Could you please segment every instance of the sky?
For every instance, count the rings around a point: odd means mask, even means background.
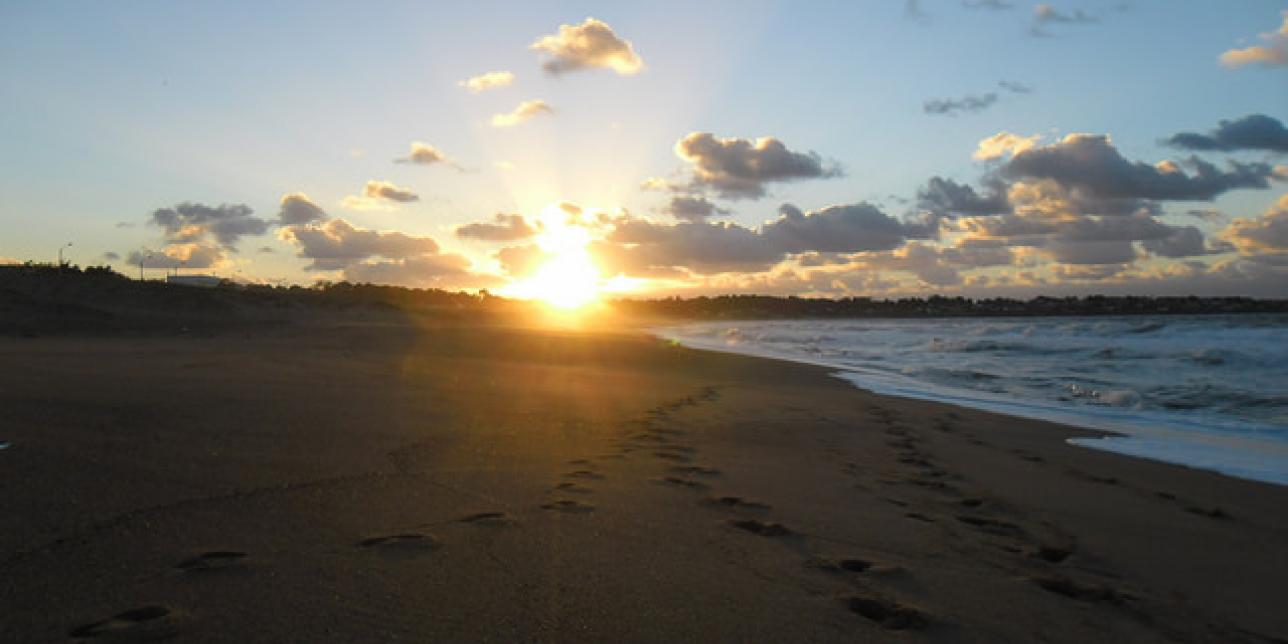
[[[878,2],[580,3],[0,2],[0,261],[54,261],[61,246],[70,261],[159,278],[168,268],[273,284],[348,280],[531,296],[638,296],[761,293],[818,296],[1161,294],[1288,296],[1288,5],[1281,0],[1216,3],[977,0],[885,0]]]

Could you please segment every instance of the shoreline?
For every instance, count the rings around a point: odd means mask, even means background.
[[[0,496],[12,528],[0,538],[2,640],[46,641],[91,635],[122,639],[362,641],[371,639],[700,641],[915,639],[934,641],[1259,641],[1288,635],[1277,592],[1288,566],[1285,488],[1068,445],[1065,437],[1100,433],[948,405],[876,395],[833,377],[822,367],[677,347],[641,333],[524,329],[390,318],[256,329],[216,329],[201,337],[0,339],[0,401],[9,412],[0,419],[0,477],[20,492]]]
[[[892,375],[866,371],[837,363],[748,346],[735,346],[680,337],[671,330],[696,324],[736,324],[747,321],[729,320],[643,326],[643,331],[661,339],[676,342],[695,349],[811,365],[831,370],[833,376],[872,394],[947,404],[1011,417],[1042,421],[1101,433],[1097,438],[1071,436],[1068,441],[1073,445],[1217,473],[1234,478],[1288,487],[1288,473],[1282,465],[1288,461],[1288,444],[1274,441],[1255,441],[1246,430],[1215,430],[1206,424],[1190,422],[1179,426],[1176,418],[1149,420],[1122,409],[1064,409],[1046,402],[1029,403],[997,394],[930,384],[909,378],[904,382]],[[1278,458],[1263,456],[1269,448]]]

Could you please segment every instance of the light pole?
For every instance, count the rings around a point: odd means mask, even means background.
[[[144,268],[146,260],[152,257],[153,253],[149,252],[145,255],[141,255],[139,260],[140,278],[139,277],[140,282],[144,281]]]
[[[59,247],[58,252],[58,265],[60,268],[64,266],[63,251],[67,248],[73,246],[73,242],[68,242],[64,245]]]

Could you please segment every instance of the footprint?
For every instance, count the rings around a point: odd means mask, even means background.
[[[362,540],[357,545],[363,548],[378,549],[388,552],[398,552],[412,554],[424,553],[438,549],[441,544],[437,539],[430,535],[419,533],[404,533],[400,534],[373,537]]]
[[[568,513],[589,513],[595,509],[592,505],[569,499],[563,499],[554,501],[541,505],[542,509],[558,511]]]
[[[484,525],[503,525],[513,523],[504,512],[495,511],[491,512],[480,512],[460,518],[458,522]]]
[[[236,551],[211,551],[186,559],[175,566],[179,569],[192,572],[220,570],[226,570],[239,567],[247,553]]]
[[[991,518],[968,515],[956,515],[958,521],[977,528],[985,532],[999,536],[1016,537],[1021,537],[1026,535],[1025,530],[1019,526],[1011,523]]]
[[[908,630],[925,628],[929,622],[926,616],[920,611],[893,601],[871,596],[851,596],[844,601],[849,610],[870,620],[889,630]]]
[[[1196,506],[1190,506],[1186,508],[1186,512],[1215,519],[1231,519],[1230,515],[1220,508],[1216,507],[1208,509]]]
[[[576,459],[567,461],[567,464],[572,465],[591,465],[593,464],[591,460],[582,458],[584,459]]]
[[[702,482],[673,476],[669,476],[659,480],[662,482],[667,484],[674,485],[696,490],[705,490],[709,488],[707,484]]]
[[[605,478],[602,474],[589,470],[576,470],[576,471],[565,473],[564,476],[570,478],[576,478],[594,480],[599,480]]]
[[[982,505],[984,501],[978,498],[967,498],[959,501],[960,504],[966,507],[973,508],[978,507]]]
[[[769,537],[774,537],[787,536],[792,534],[791,530],[780,524],[776,523],[766,523],[753,519],[747,519],[743,520],[730,520],[729,524],[740,529],[760,536]]]
[[[1082,601],[1102,601],[1114,604],[1120,604],[1131,597],[1112,588],[1096,586],[1086,586],[1073,581],[1067,577],[1037,577],[1029,580],[1049,592]]]
[[[173,626],[162,620],[171,614],[170,610],[164,607],[154,605],[137,608],[123,612],[109,619],[85,625],[72,630],[69,635],[74,638],[96,638],[103,637],[115,639],[137,640],[150,639],[164,639],[178,635]]]
[[[725,496],[721,497],[708,499],[707,503],[713,505],[754,510],[766,510],[770,508],[769,505],[744,499],[736,496]]]
[[[921,513],[917,512],[907,512],[904,516],[910,519],[931,523],[935,523],[934,519]]]
[[[594,491],[591,489],[572,482],[562,482],[555,486],[555,489],[566,492],[582,494],[589,494]]]
[[[1060,563],[1066,560],[1073,552],[1073,548],[1068,546],[1060,546],[1045,544],[1038,547],[1034,554],[1038,557],[1050,563]]]
[[[861,573],[872,569],[874,563],[865,559],[853,558],[832,559],[822,558],[816,558],[809,562],[808,565],[823,570],[831,572],[840,572]]]
[[[691,458],[683,454],[661,451],[655,451],[653,455],[659,458],[681,462],[691,462]]]
[[[705,476],[712,477],[721,475],[721,471],[715,468],[693,465],[687,465],[685,466],[677,466],[671,467],[669,471],[682,474]]]

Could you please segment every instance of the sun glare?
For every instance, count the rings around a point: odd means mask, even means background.
[[[570,212],[556,204],[543,209],[538,218],[541,232],[534,241],[547,257],[531,276],[514,284],[507,293],[516,297],[540,300],[554,307],[567,310],[580,308],[597,300],[601,289],[601,276],[587,249],[592,237],[584,226],[578,225],[580,215]]]

